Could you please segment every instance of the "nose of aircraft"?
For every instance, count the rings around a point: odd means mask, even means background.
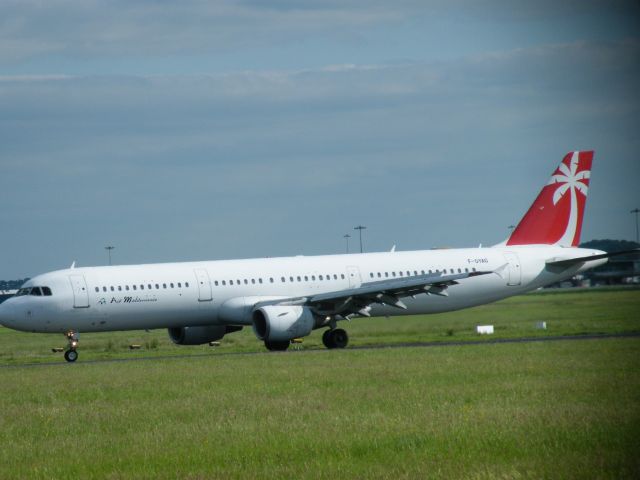
[[[11,309],[9,303],[8,305],[6,301],[2,303],[0,303],[0,325],[6,326],[10,326],[11,320]]]

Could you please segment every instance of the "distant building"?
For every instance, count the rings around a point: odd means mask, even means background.
[[[640,255],[636,254],[630,254],[611,257],[607,263],[584,273],[584,278],[589,281],[591,285],[608,285],[619,284],[640,283]],[[634,242],[614,240],[593,240],[579,245],[582,247],[589,248],[593,248],[610,252],[630,250],[640,248],[640,245]]]

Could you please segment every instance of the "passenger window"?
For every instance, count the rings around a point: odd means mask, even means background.
[[[217,286],[218,286],[219,282],[216,280],[215,282],[214,280],[214,285]]]
[[[403,276],[403,272],[401,271],[400,270],[398,274],[401,278]]]
[[[258,279],[259,283],[260,284],[264,283],[263,282],[262,278],[260,278]]]
[[[255,284],[256,283],[254,278],[252,278],[251,281],[252,284]]]
[[[418,274],[417,270],[414,270],[414,275],[416,275],[417,277]]]
[[[230,280],[229,283],[230,285],[234,285],[233,280]]]
[[[373,272],[370,273],[370,278],[373,278],[374,276]]]
[[[172,283],[170,283],[170,288],[174,288],[174,284]]]
[[[381,276],[381,272],[377,272],[378,279],[379,278],[381,278],[382,274]]]
[[[315,281],[316,279],[315,275],[314,275],[311,277],[312,281]]]
[[[458,269],[458,273],[461,273],[461,269],[459,267]]]
[[[178,282],[177,284],[178,288],[181,288],[181,282]]]
[[[126,291],[129,291],[130,289],[128,285],[126,285],[125,288]]]
[[[308,281],[308,276],[304,276],[304,281]]]
[[[465,268],[465,273],[468,273],[469,272],[468,268]]]
[[[185,287],[188,288],[189,287],[189,283],[187,282],[185,282]]]
[[[323,275],[319,275],[319,280],[323,280]]]
[[[163,283],[163,289],[166,289],[167,288],[167,284],[165,283]]]
[[[471,271],[476,272],[476,268],[475,267],[471,269],[473,270]]]
[[[140,290],[144,290],[144,286],[142,283],[140,286]]]
[[[98,292],[99,292],[99,287],[95,287],[95,291]]]
[[[335,274],[333,275],[334,279],[335,280],[339,279],[338,278],[337,274]]]
[[[388,278],[389,276],[388,272],[384,272],[385,277]]]
[[[271,284],[272,282],[273,284],[274,280],[271,276],[269,279]]]
[[[133,290],[137,290],[137,286],[135,285],[132,286]]]
[[[281,277],[281,282],[284,283],[285,281],[285,277]]]
[[[222,285],[225,286],[226,286],[226,281],[224,280],[222,280]]]
[[[345,279],[345,275],[343,274],[341,274],[341,279]]]
[[[294,277],[292,276],[289,277],[290,281],[290,282],[294,282]]]
[[[103,286],[103,292],[107,292],[107,290],[106,286]]]
[[[118,286],[117,289],[118,287],[118,291],[122,291],[122,286]]]
[[[248,285],[248,280],[246,279],[244,279],[244,284],[247,285]]]

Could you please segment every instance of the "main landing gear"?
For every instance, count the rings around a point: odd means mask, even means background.
[[[339,348],[345,348],[348,344],[349,339],[346,331],[342,329],[330,329],[325,331],[322,337],[322,341],[326,348],[330,349]]]
[[[74,331],[69,331],[64,335],[67,337],[68,345],[68,349],[64,352],[64,357],[67,362],[74,362],[77,360],[78,356],[77,348],[79,340],[79,334]]]

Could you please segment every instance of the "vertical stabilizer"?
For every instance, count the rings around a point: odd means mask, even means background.
[[[541,244],[567,246],[575,246],[579,244],[583,218],[588,190],[592,163],[594,151],[575,151],[567,154],[552,175],[549,181],[543,188],[534,202],[507,240],[506,245],[518,245]]]

